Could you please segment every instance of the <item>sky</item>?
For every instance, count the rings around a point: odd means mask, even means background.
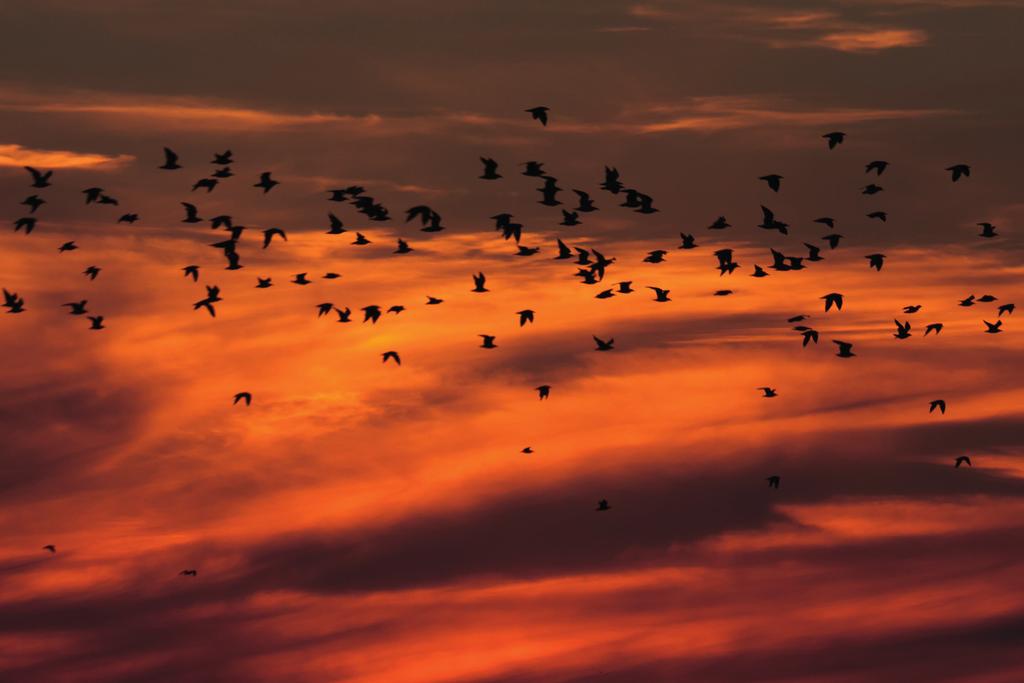
[[[669,681],[792,683],[1008,683],[1024,680],[1024,412],[1024,344],[1009,304],[1024,301],[1020,141],[1023,1],[981,0],[542,2],[257,0],[15,0],[0,4],[0,201],[9,222],[0,247],[0,287],[24,299],[24,313],[0,312],[4,386],[0,399],[0,680],[45,682],[546,683]],[[600,283],[582,284],[575,260],[557,260],[557,240],[614,259]],[[657,213],[639,214],[601,187],[606,167],[618,168],[624,186],[651,196]],[[350,202],[329,202],[330,190],[356,185],[389,209],[390,221],[370,221]],[[210,217],[232,215],[242,269],[227,270]],[[526,161],[539,161],[562,189],[559,207],[539,205],[541,179],[521,175]],[[228,149],[233,173],[209,192],[191,189]],[[800,270],[772,270],[771,250],[807,258],[810,243],[823,251]],[[589,192],[599,210],[560,226],[576,189]],[[506,211],[523,227],[521,256],[490,218]],[[424,232],[404,212],[421,204],[440,214],[444,231]],[[85,204],[82,190],[97,186],[118,204]],[[720,275],[715,251],[727,247],[740,267]],[[482,181],[480,156],[496,159],[502,179]],[[49,187],[35,188],[24,166],[53,171]],[[789,232],[759,229],[764,204]],[[199,306],[210,285],[221,288],[213,317]],[[364,323],[362,308],[405,307]],[[253,186],[265,171],[280,183],[266,194]],[[854,358],[837,358],[834,339],[853,343]],[[826,313],[822,296],[836,291],[845,304]],[[185,223],[182,201],[196,205],[201,223]],[[951,182],[951,165],[970,164],[971,176]],[[89,313],[71,316],[62,304],[84,300]],[[523,110],[549,106],[546,127]],[[38,218],[30,234],[12,227],[26,215]],[[165,145],[183,168],[163,171]],[[613,351],[597,353],[593,337],[615,340]],[[890,162],[883,175],[864,172],[872,160]],[[998,236],[982,239],[978,222],[994,223]],[[696,249],[680,249],[680,232],[695,235]],[[797,324],[820,333],[805,347]],[[285,230],[264,249],[261,230]],[[332,212],[347,232],[327,235]],[[778,193],[758,178],[782,175]],[[847,133],[833,150],[821,136]],[[481,271],[489,292],[471,292]],[[879,271],[864,256],[885,254]],[[732,227],[707,229],[721,215]],[[671,290],[664,303],[648,287]]]

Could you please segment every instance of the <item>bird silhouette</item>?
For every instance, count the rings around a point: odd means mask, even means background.
[[[29,166],[25,166],[24,169],[29,172],[32,177],[32,183],[31,187],[36,188],[45,188],[51,185],[49,181],[53,174],[52,170],[44,172],[40,171],[33,167]]]
[[[181,222],[190,223],[198,223],[204,221],[198,215],[198,208],[192,204],[185,202],[181,202],[181,205],[185,208],[186,214],[186,218]]]
[[[660,288],[652,286],[647,286],[647,288],[655,292],[655,301],[662,302],[667,302],[672,300],[668,296],[670,290]]]
[[[911,305],[903,307],[903,312],[907,314],[912,314],[917,312],[921,309],[922,305]]]
[[[280,236],[283,240],[287,241],[287,236],[284,230],[274,227],[275,228],[270,228],[263,231],[263,248],[266,249],[271,243],[274,236]]]
[[[812,329],[808,329],[801,332],[803,339],[802,343],[802,347],[806,347],[813,341],[814,344],[817,344],[819,339],[819,334],[817,330]]]
[[[57,250],[61,253],[78,249],[78,247],[73,240],[62,244]]]
[[[219,181],[215,178],[203,178],[196,181],[193,185],[191,189],[193,192],[199,189],[205,189],[208,194],[216,187]]]
[[[945,414],[946,410],[946,404],[945,400],[941,399],[936,399],[929,402],[929,413],[931,413],[938,409],[940,410],[941,414]]]
[[[605,341],[597,337],[592,335],[594,340],[597,345],[595,350],[600,351],[604,351],[613,350],[614,340],[613,338]]]
[[[361,309],[364,313],[363,323],[370,321],[374,324],[378,321],[382,314],[379,305],[369,305]]]
[[[760,265],[755,264],[754,271],[751,275],[751,277],[759,277],[757,278],[765,277],[769,275]]]
[[[783,178],[783,176],[776,174],[771,174],[759,177],[759,179],[765,181],[768,185],[771,190],[777,193],[780,188],[780,183]]]
[[[594,511],[606,511],[611,509],[609,504],[607,500],[601,499],[598,503]]]
[[[587,192],[577,189],[572,190],[578,197],[578,206],[575,210],[582,213],[586,213],[596,211],[598,210],[590,196]]]
[[[969,467],[973,467],[969,456],[956,456],[954,467],[959,468],[961,464],[965,464]]]
[[[382,363],[386,364],[389,359],[393,359],[397,365],[401,366],[401,360],[398,353],[395,351],[387,351],[382,354]]]
[[[924,336],[928,336],[929,333],[933,331],[938,335],[943,328],[943,323],[931,323],[926,326]]]
[[[869,260],[869,268],[873,268],[879,271],[882,269],[884,263],[885,255],[883,254],[878,253],[865,256],[865,258]]]
[[[983,321],[986,327],[985,332],[991,334],[1001,333],[1002,320],[997,320],[994,324],[987,321]]]
[[[833,340],[833,343],[839,347],[836,356],[846,358],[856,356],[852,351],[853,344],[846,342],[837,340]]]
[[[69,314],[74,315],[82,315],[87,312],[86,308],[87,300],[82,300],[78,302],[70,302],[61,305],[65,307],[70,307]]]
[[[763,398],[768,398],[777,397],[778,395],[777,391],[773,388],[765,386],[766,387],[758,387],[757,389],[763,392]]]
[[[491,349],[496,348],[494,341],[496,337],[493,335],[479,334],[478,336],[482,338],[481,348]]]
[[[426,305],[438,305],[443,303],[443,299],[431,296],[428,295]]]
[[[577,211],[567,211],[562,209],[563,221],[558,225],[570,227],[575,226],[580,224]]]
[[[975,297],[973,294],[960,301],[958,305],[962,307],[969,307],[975,305]]]
[[[726,216],[720,216],[706,229],[713,230],[722,230],[732,226],[727,222]]]
[[[263,289],[268,288],[272,286],[272,278],[268,277],[269,278],[261,278],[257,276],[258,283],[255,288],[259,288]]]
[[[37,223],[37,219],[34,217],[24,217],[17,219],[14,223],[14,231],[17,232],[24,228],[26,235],[31,234]]]
[[[881,160],[876,160],[868,163],[865,167],[865,172],[868,173],[875,171],[877,176],[879,176],[885,171],[889,164],[889,162]]]
[[[1004,312],[1008,314],[1011,315],[1015,309],[1015,304],[1011,303],[1001,305],[998,309],[999,314],[1000,318]]]
[[[268,193],[272,188],[279,184],[279,181],[273,180],[271,177],[271,172],[261,172],[259,181],[252,186],[254,187],[262,189],[264,194]]]
[[[652,250],[643,260],[644,262],[653,263],[655,264],[663,262],[668,251],[662,250]]]
[[[347,307],[344,309],[342,309],[335,307],[335,311],[338,317],[337,322],[342,323],[347,323],[351,322],[351,309]]]
[[[971,169],[969,165],[965,164],[955,164],[945,169],[945,170],[950,172],[952,181],[957,182],[962,177],[969,177]]]
[[[517,312],[517,314],[519,317],[519,324],[522,328],[527,322],[532,323],[534,322],[534,311],[529,309],[525,309]]]
[[[4,288],[3,290],[4,302],[3,306],[8,308],[8,313],[20,313],[25,311],[25,300],[15,292],[10,292]]]
[[[828,147],[831,151],[838,145],[844,142],[845,138],[845,132],[835,131],[822,135],[823,138],[827,139],[828,143]]]
[[[308,285],[313,283],[307,278],[307,273],[304,272],[296,274],[291,282],[295,284],[302,285]]]
[[[773,212],[768,208],[761,204],[761,208],[763,215],[763,222],[757,227],[770,230],[778,230],[781,234],[786,235],[788,234],[788,224],[777,220]]]
[[[842,310],[844,299],[842,294],[833,292],[820,297],[825,301],[825,312],[828,312],[833,306],[838,310]]]
[[[830,229],[834,229],[835,225],[835,219],[831,217],[820,217],[811,221],[813,222],[823,224],[830,228]]]
[[[199,276],[199,265],[189,265],[181,269],[185,277],[192,277],[193,281],[197,283]]]
[[[868,218],[876,219],[886,223],[888,213],[884,211],[875,211],[870,213],[866,214]]]
[[[329,223],[330,226],[326,234],[341,234],[348,231],[343,226],[342,220],[332,213],[328,213]]]
[[[233,158],[232,151],[229,149],[222,153],[215,153],[213,161],[210,163],[220,166],[225,166],[233,163]]]
[[[680,233],[680,237],[682,242],[677,249],[693,249],[698,246],[695,241],[695,236],[691,234]]]
[[[104,316],[89,316],[88,318],[91,323],[90,330],[99,330],[106,329],[103,324]]]
[[[538,392],[540,400],[544,400],[549,398],[550,394],[551,386],[549,385],[541,385],[535,388]]]
[[[907,338],[911,335],[910,328],[911,330],[911,325],[909,321],[905,321],[904,323],[900,323],[898,320],[894,319],[897,329],[893,336],[898,339],[903,339]]]
[[[990,238],[998,236],[998,233],[996,231],[996,226],[991,223],[987,222],[976,223],[976,225],[982,228],[982,232],[978,236],[985,238]]]
[[[372,242],[361,233],[357,231],[356,235],[356,239],[351,243],[354,245],[366,245]]]
[[[197,570],[193,569],[185,569],[178,573],[182,576],[186,576],[197,577]]]
[[[594,296],[599,299],[606,299],[614,297],[615,294],[612,289],[603,290]]]
[[[82,273],[91,279],[89,280],[95,280],[102,268],[95,266],[90,266]]]
[[[873,195],[883,191],[884,188],[875,184],[867,184],[862,190],[862,194],[869,195]]]
[[[252,394],[249,392],[239,392],[234,395],[233,400],[233,405],[237,405],[240,401],[244,401],[246,406],[250,406],[252,401]]]
[[[543,126],[546,126],[548,122],[548,114],[549,108],[545,106],[538,106],[524,110],[528,113],[530,113],[533,120],[540,121]]]
[[[613,194],[617,194],[624,189],[622,184],[620,181],[620,174],[617,168],[605,166],[604,169],[604,179],[600,185],[601,189],[605,190]]]
[[[536,190],[542,194],[542,198],[538,203],[547,206],[557,206],[563,204],[556,197],[557,193],[563,188],[558,187],[556,179],[552,177],[545,177],[545,184]]]
[[[34,213],[41,206],[47,202],[37,195],[31,195],[21,202],[20,204],[29,207],[29,213]]]
[[[56,549],[55,545],[51,544],[47,544],[49,545],[44,545],[41,549],[49,551],[52,555],[56,553]]]
[[[480,293],[487,292],[489,291],[485,286],[486,281],[486,277],[483,272],[473,275],[474,285],[474,289],[470,291]]]
[[[772,475],[766,478],[766,480],[770,488],[778,489],[780,484],[780,475]]]
[[[493,158],[480,157],[480,161],[484,164],[484,169],[483,174],[478,178],[488,180],[495,180],[504,177],[497,173],[498,164]]]
[[[118,224],[123,223],[133,224],[139,220],[139,215],[136,213],[127,213],[118,218],[117,222]]]
[[[526,454],[533,454],[534,452],[532,448],[532,447],[527,446],[529,447],[522,448],[521,453]]]

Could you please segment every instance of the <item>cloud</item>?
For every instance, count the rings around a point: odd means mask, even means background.
[[[99,170],[112,170],[120,167],[135,159],[130,155],[117,155],[113,156],[95,153],[85,153],[66,150],[49,150],[28,148],[18,144],[0,144],[0,167],[16,167],[31,166],[43,169],[80,168]]]

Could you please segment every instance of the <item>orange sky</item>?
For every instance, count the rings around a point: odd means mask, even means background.
[[[1021,335],[1000,304],[1022,302],[1018,145],[1023,61],[1016,34],[1024,4],[1010,0],[571,3],[411,3],[152,2],[43,0],[0,7],[0,22],[15,30],[0,48],[0,196],[10,221],[36,215],[34,232],[4,232],[0,286],[25,298],[25,313],[0,313],[5,389],[0,395],[0,681],[75,682],[511,683],[681,681],[1008,683],[1023,680],[1024,458]],[[246,227],[237,245],[244,268],[227,271],[209,223],[183,224],[182,201]],[[574,262],[555,260],[557,239],[616,258],[600,285],[580,285]],[[637,215],[599,187],[605,165],[620,168],[624,184],[653,196],[657,214]],[[358,184],[390,210],[391,221],[368,221],[349,203],[326,202],[327,190]],[[770,248],[805,257],[805,242],[822,246],[825,260],[755,280],[753,265],[771,266]],[[563,190],[559,209],[538,205],[538,179],[521,176],[522,162],[539,159]],[[234,150],[233,173],[210,193],[190,190],[221,150]],[[512,212],[537,256],[517,256],[488,217]],[[575,188],[589,192],[599,208],[572,228],[558,224]],[[446,231],[424,234],[403,213],[422,203],[440,212]],[[107,328],[95,331],[60,305],[85,299]],[[788,237],[758,228],[763,203],[791,226]],[[805,348],[787,319],[801,313],[821,339]],[[221,287],[216,318],[192,307],[209,285]],[[713,252],[729,247],[741,268],[720,277]],[[316,315],[319,303],[352,308],[351,324]],[[81,190],[96,185],[120,203],[84,205]],[[51,187],[33,189],[25,165],[54,171]],[[503,179],[483,182],[478,156],[496,158]],[[840,247],[828,250],[821,215],[836,217]],[[182,170],[160,171],[163,145],[178,151]],[[598,300],[594,295],[629,279],[636,292]],[[282,183],[266,195],[251,186],[265,170]],[[364,324],[366,305],[406,307]],[[548,104],[551,123],[542,128],[523,109]],[[953,184],[945,167],[969,162],[972,176]],[[843,310],[824,312],[822,295],[843,292]],[[856,358],[837,359],[833,339],[853,342]],[[327,212],[338,214],[349,233],[328,236]],[[262,250],[260,231],[272,226],[288,233]],[[616,339],[613,352],[596,353],[591,335]],[[820,136],[836,129],[849,137],[833,151]],[[911,321],[911,338],[894,339],[894,319]],[[892,162],[881,177],[863,173],[874,158]],[[47,201],[33,215],[19,202],[34,193]],[[677,250],[680,232],[696,234],[697,249]],[[978,238],[980,220],[997,224],[998,238]],[[669,289],[671,301],[657,304],[648,285]],[[536,321],[520,328],[517,310],[536,310]],[[668,251],[663,264],[642,261],[655,248]],[[1004,332],[985,335],[983,320],[1000,320]],[[783,175],[778,194],[757,177]],[[252,392],[252,406],[231,405],[239,391]],[[200,265],[198,284],[181,273],[187,264]],[[480,334],[495,335],[497,349],[480,349]],[[947,414],[927,412],[935,398],[946,399]],[[490,292],[470,292],[481,270]],[[886,254],[879,273],[863,257]],[[997,301],[959,306],[971,294]],[[722,214],[733,227],[706,230]],[[400,237],[415,251],[392,254]],[[402,366],[380,361],[392,349]],[[288,282],[305,271],[311,286]]]

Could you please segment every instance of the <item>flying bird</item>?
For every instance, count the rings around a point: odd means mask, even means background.
[[[32,183],[31,187],[36,188],[43,188],[48,187],[52,184],[48,181],[53,175],[53,170],[42,172],[30,166],[25,166],[24,169],[29,172],[32,177]]]
[[[491,180],[495,180],[504,177],[497,173],[498,164],[493,158],[480,157],[480,161],[483,163],[484,167],[483,175],[479,176],[480,179]]]
[[[833,340],[833,343],[839,347],[836,356],[844,358],[853,357],[857,354],[852,353],[853,344],[846,342],[837,340]]]
[[[470,291],[481,293],[490,291],[485,287],[486,277],[483,272],[481,272],[473,276],[474,284],[474,289]]]
[[[828,140],[828,147],[831,151],[838,145],[844,142],[845,136],[844,132],[837,131],[823,134],[822,137]]]
[[[90,330],[99,330],[106,329],[103,324],[104,316],[89,316],[88,318],[91,322]]]
[[[773,388],[765,386],[766,387],[758,387],[757,389],[763,392],[763,398],[768,398],[777,397],[778,395],[777,391]]]
[[[946,404],[945,400],[941,399],[936,399],[929,402],[929,413],[931,413],[938,409],[940,410],[941,414],[945,414],[946,410]]]
[[[976,225],[982,228],[982,232],[978,236],[985,238],[990,238],[998,236],[998,233],[996,231],[996,226],[991,223],[987,222],[976,223]]]
[[[838,310],[842,309],[844,299],[842,294],[833,292],[820,297],[825,301],[825,312],[828,312],[833,306]]]
[[[610,506],[607,500],[601,499],[598,503],[594,511],[605,511],[610,510]]]
[[[528,113],[530,113],[533,120],[540,121],[543,126],[546,126],[548,122],[548,115],[549,107],[543,106],[538,106],[524,110]]]
[[[595,342],[597,344],[596,351],[604,351],[613,350],[614,340],[613,338],[606,341],[592,335]]]
[[[401,366],[401,359],[396,351],[387,351],[382,354],[382,363],[386,364],[389,359],[393,359],[397,365]]]
[[[954,468],[959,468],[961,464],[965,464],[969,467],[973,467],[969,456],[958,456],[955,460]]]
[[[766,480],[770,488],[778,489],[780,482],[780,475],[772,475],[766,478]]]
[[[284,230],[274,227],[275,228],[270,228],[263,231],[263,248],[266,249],[270,244],[274,236],[280,236],[283,240],[287,241],[287,236]]]
[[[480,348],[492,349],[497,347],[495,346],[494,341],[496,337],[493,335],[479,334],[478,336],[482,338],[482,343]]]
[[[943,323],[931,323],[926,326],[924,336],[928,336],[930,332],[935,331],[936,335],[940,334],[943,327]]]
[[[56,549],[55,545],[51,544],[47,544],[49,545],[44,545],[41,549],[49,551],[52,555],[56,553]]]
[[[268,193],[273,187],[279,184],[279,181],[273,180],[271,177],[271,172],[261,172],[259,181],[252,186],[254,187],[262,189],[264,194]]]
[[[519,317],[519,324],[522,328],[527,322],[532,323],[534,322],[534,311],[529,309],[525,309],[517,312],[517,314]]]
[[[249,392],[239,392],[234,395],[233,400],[233,405],[237,405],[240,401],[244,401],[246,406],[250,406],[252,401],[252,394]]]
[[[986,326],[985,332],[991,334],[1001,333],[1002,320],[998,320],[994,323],[992,323],[982,320]]]
[[[765,181],[768,185],[771,190],[777,193],[780,188],[780,183],[783,178],[783,176],[776,174],[771,174],[759,177],[759,179]]]
[[[889,166],[889,162],[882,160],[876,160],[868,163],[865,167],[865,172],[869,173],[874,170],[879,177],[885,170]]]
[[[897,331],[892,335],[898,339],[904,339],[912,335],[910,331],[911,325],[908,320],[901,324],[897,319],[893,319],[897,327]]]
[[[197,282],[199,277],[199,265],[189,265],[181,269],[183,270],[185,278],[191,276],[194,282]]]
[[[541,385],[535,388],[538,392],[540,401],[549,398],[551,387],[550,385]]]
[[[671,301],[668,296],[670,290],[660,288],[652,286],[647,286],[647,288],[655,292],[656,297],[653,301],[662,302],[666,302]]]
[[[953,182],[957,182],[962,177],[969,177],[971,169],[969,165],[965,164],[956,164],[944,169],[947,171],[951,172],[951,178]]]

